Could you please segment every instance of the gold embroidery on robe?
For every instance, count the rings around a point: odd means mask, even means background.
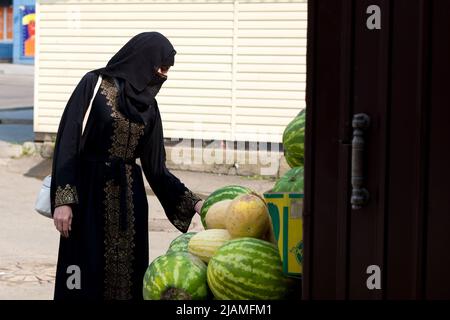
[[[134,240],[135,232],[134,223],[135,225],[132,183],[133,185],[132,172],[132,165],[126,165],[127,199],[126,198],[127,206],[127,227],[125,231],[120,228],[120,192],[124,192],[114,180],[107,181],[104,189],[105,195],[104,206],[105,204],[105,238],[104,242],[105,246],[105,278],[104,282],[105,288],[104,295],[105,299],[125,300],[132,298],[131,288],[132,286],[131,277],[133,270],[132,266],[134,259],[134,250],[135,244]]]
[[[190,217],[195,210],[195,204],[202,199],[190,190],[186,190],[184,194],[182,195],[179,203],[177,206],[177,212],[172,223],[176,226],[182,229],[187,229],[189,226],[190,220],[186,219],[186,217]]]
[[[75,186],[72,186],[68,184],[63,188],[60,186],[58,186],[55,195],[55,204],[56,208],[58,206],[75,203],[78,203],[78,196],[77,191]]]
[[[106,97],[107,105],[111,107],[111,116],[113,119],[113,128],[114,132],[112,138],[112,144],[109,152],[112,157],[116,157],[124,159],[132,159],[140,138],[144,133],[145,126],[142,124],[132,122],[125,118],[117,109],[118,98],[118,91],[112,79],[107,78],[102,81],[101,88],[101,93]]]

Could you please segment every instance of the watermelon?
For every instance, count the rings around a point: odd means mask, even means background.
[[[284,155],[288,164],[292,168],[304,165],[304,149],[305,127],[305,117],[306,113],[303,109],[286,127],[284,131],[282,139],[284,150]]]
[[[287,298],[290,292],[290,280],[282,273],[282,264],[277,247],[269,242],[253,238],[239,238],[229,241],[223,245],[210,260],[207,270],[207,278],[208,284],[216,299],[223,300],[274,300]]]
[[[304,186],[304,169],[301,165],[300,167],[295,167],[286,172],[276,183],[271,192],[297,192],[302,193]]]
[[[218,189],[211,193],[204,202],[200,214],[202,223],[205,229],[207,227],[205,219],[208,211],[211,206],[216,203],[223,200],[229,199],[233,199],[237,196],[243,194],[249,194],[254,193],[250,188],[244,187],[236,185],[229,185],[231,186],[226,186]]]
[[[143,296],[145,300],[204,300],[208,298],[208,290],[206,276],[207,268],[203,261],[187,252],[172,252],[157,258],[149,265],[144,276],[143,285]]]
[[[200,258],[204,262],[208,263],[210,259],[222,245],[232,238],[231,237],[228,231],[224,229],[209,229],[200,232],[193,236],[189,242],[188,248],[190,253]]]
[[[188,252],[188,244],[190,240],[196,233],[197,232],[190,232],[182,234],[173,240],[170,244],[167,253],[174,252],[178,252],[180,251],[184,252]]]

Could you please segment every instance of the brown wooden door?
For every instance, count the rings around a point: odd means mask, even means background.
[[[304,243],[304,269],[303,298],[309,299],[450,299],[450,11],[450,0],[313,0],[308,3],[307,121],[305,178]],[[366,189],[370,192],[369,203],[359,210],[352,210],[351,204],[352,116],[358,113],[366,113],[370,118],[370,125],[365,135],[364,172]],[[366,282],[369,276],[366,269],[372,265],[379,266],[381,273],[381,289],[368,289]],[[372,5],[380,7],[381,29],[367,28],[367,20],[374,12],[367,13],[367,8]]]

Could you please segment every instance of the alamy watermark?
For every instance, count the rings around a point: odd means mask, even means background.
[[[253,133],[254,141],[211,140],[206,144],[202,137],[204,136],[201,123],[194,123],[193,137],[199,137],[199,139],[185,139],[181,140],[174,138],[170,139],[170,142],[173,146],[170,152],[170,158],[173,163],[177,165],[230,165],[238,168],[243,165],[254,165],[259,167],[260,174],[264,176],[269,175],[276,175],[278,171],[282,154],[282,148],[280,143],[273,143],[268,141],[275,141],[280,138],[275,133],[263,128],[258,129],[258,133]],[[221,134],[219,131],[217,135],[226,136],[226,133]]]
[[[380,30],[381,28],[381,8],[377,5],[370,5],[369,7],[368,5],[366,12],[369,16],[366,21],[366,25],[369,30]]]
[[[75,289],[80,290],[81,288],[81,268],[77,265],[71,265],[67,267],[67,269],[66,273],[69,275],[66,281],[66,285],[69,290],[73,290]]]
[[[371,265],[367,267],[366,272],[369,276],[366,281],[366,285],[369,290],[380,290],[381,288],[381,270],[379,266],[377,265]]]

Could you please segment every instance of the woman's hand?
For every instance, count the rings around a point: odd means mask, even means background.
[[[67,238],[69,237],[69,231],[71,231],[72,215],[72,209],[70,206],[66,205],[62,205],[55,208],[53,217],[56,228],[61,234],[63,236]]]
[[[199,201],[195,204],[194,208],[197,213],[200,214],[200,212],[204,202],[202,199],[201,201]]]

